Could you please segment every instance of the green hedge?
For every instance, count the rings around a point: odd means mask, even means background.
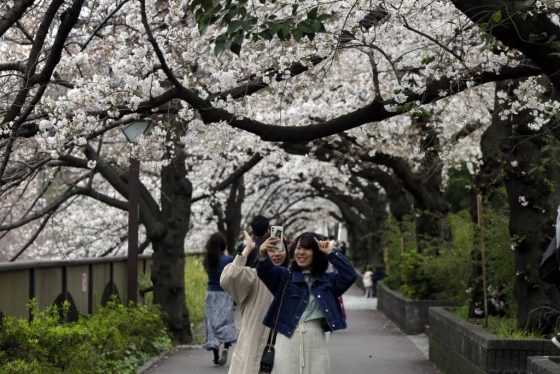
[[[30,305],[31,312],[34,317],[30,323],[24,319],[17,319],[5,316],[0,327],[0,373],[5,374],[103,373],[135,373],[137,368],[147,359],[171,348],[171,341],[165,329],[159,310],[155,307],[142,306],[126,308],[121,304],[113,300],[104,307],[97,306],[94,313],[90,316],[80,318],[78,322],[68,323],[61,321],[56,307],[50,308],[46,311],[38,312],[36,302],[32,301]],[[69,307],[67,302],[64,306],[66,313]]]
[[[474,225],[468,211],[464,210],[456,214],[449,214],[448,222],[452,230],[453,243],[450,249],[440,251],[436,254],[424,254],[417,251],[414,233],[414,222],[411,217],[399,224],[390,216],[386,222],[383,237],[383,245],[388,254],[387,264],[389,276],[385,281],[391,288],[412,299],[453,300],[466,302],[470,299],[471,282],[476,283],[476,278],[472,278],[473,266],[473,254],[480,252],[478,227]],[[514,260],[508,228],[508,217],[505,211],[499,212],[486,209],[484,221],[485,227],[486,268],[489,294],[504,301],[506,311],[511,312],[513,304],[511,298],[514,279]],[[441,248],[450,247],[442,244]]]

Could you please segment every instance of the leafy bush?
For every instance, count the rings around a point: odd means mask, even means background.
[[[115,300],[110,301],[105,307],[97,306],[94,315],[80,318],[79,322],[65,323],[60,321],[57,307],[51,307],[47,311],[37,312],[37,302],[33,300],[30,305],[32,321],[7,317],[3,320],[0,331],[0,373],[15,373],[44,374],[69,372],[74,373],[134,373],[137,367],[148,358],[171,348],[171,341],[165,330],[159,310],[154,307],[139,306],[126,308]],[[70,308],[67,302],[62,308]]]
[[[479,231],[478,226],[474,225],[468,211],[464,210],[456,214],[449,214],[448,222],[452,230],[453,244],[450,249],[440,250],[437,255],[418,253],[414,239],[414,220],[410,217],[399,224],[390,216],[387,220],[383,237],[383,244],[388,253],[388,262],[389,276],[384,282],[407,297],[415,299],[431,299],[469,301],[469,292],[472,286],[469,282],[481,283],[480,274],[472,278],[473,266],[473,253],[480,253]],[[484,214],[487,285],[489,298],[493,298],[496,303],[503,303],[502,308],[510,318],[514,312],[513,290],[514,278],[514,255],[511,249],[511,240],[509,235],[507,207],[503,207],[501,211],[495,211],[487,207]]]
[[[399,224],[393,219],[388,219],[383,237],[384,246],[389,252],[388,258],[389,276],[385,282],[392,288],[406,296],[415,299],[438,299],[466,301],[469,295],[465,292],[468,280],[472,270],[470,256],[473,238],[473,226],[468,211],[463,211],[458,214],[449,214],[448,222],[453,231],[453,244],[450,250],[441,250],[436,254],[424,254],[417,251],[414,233],[414,218],[409,217]]]
[[[514,297],[515,267],[515,254],[512,250],[512,240],[509,234],[509,211],[498,212],[488,209],[484,217],[485,227],[485,235],[487,286],[489,298],[493,297],[502,299],[505,304],[504,309],[509,317],[514,317],[516,310]],[[478,252],[480,243],[477,239],[476,243]],[[519,241],[519,239],[514,239],[513,241]]]
[[[400,224],[390,213],[386,220],[382,236],[383,247],[387,254],[387,261],[386,266],[389,277],[383,281],[395,290],[400,290],[404,283],[402,271],[404,267],[401,260],[402,255],[406,252],[416,251],[415,225],[413,217],[405,217]]]

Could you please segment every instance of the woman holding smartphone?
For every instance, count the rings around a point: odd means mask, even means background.
[[[234,349],[228,374],[258,374],[262,354],[268,338],[270,329],[261,323],[273,299],[273,295],[260,280],[257,276],[255,269],[245,266],[248,258],[256,245],[248,233],[244,230],[246,245],[241,254],[236,256],[233,262],[225,267],[220,278],[220,286],[233,297],[240,309],[242,320],[242,326],[237,343]],[[286,268],[289,261],[285,245],[281,250],[277,248],[271,249],[268,254],[273,265]],[[272,240],[277,238],[267,238]]]
[[[257,261],[257,275],[275,296],[263,322],[268,328],[277,328],[276,352],[272,374],[291,374],[298,373],[307,374],[330,374],[330,365],[325,332],[343,329],[347,327],[338,299],[354,282],[357,277],[357,273],[348,260],[322,236],[312,232],[305,232],[294,240],[295,246],[294,259],[289,270],[281,267],[275,267],[267,254],[275,245],[278,239],[272,238],[263,243],[259,249],[259,261]],[[335,273],[326,273],[329,262],[339,271]]]

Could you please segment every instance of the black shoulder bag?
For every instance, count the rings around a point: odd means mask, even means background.
[[[282,293],[281,300],[277,316],[275,323],[274,328],[270,330],[266,345],[261,358],[260,365],[259,374],[270,374],[272,371],[274,362],[275,348],[274,348],[276,340],[277,333],[276,329],[283,300],[286,288],[291,276],[290,272]]]

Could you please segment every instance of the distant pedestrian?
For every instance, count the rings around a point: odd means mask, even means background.
[[[295,239],[295,256],[290,267],[291,272],[284,268],[274,266],[268,255],[279,239],[272,237],[266,240],[259,249],[259,260],[257,264],[257,275],[275,296],[263,322],[266,326],[273,328],[276,324],[277,334],[273,374],[330,374],[330,366],[325,332],[345,329],[347,325],[342,315],[341,307],[338,299],[354,282],[357,275],[351,264],[339,251],[333,250],[333,245],[320,235],[307,231]],[[329,273],[326,272],[329,261],[333,263],[338,271]]]
[[[248,233],[244,231],[245,240],[247,244],[242,253],[237,255],[232,263],[227,265],[223,271],[220,280],[221,287],[232,296],[241,309],[242,326],[238,341],[233,352],[228,374],[257,374],[259,370],[259,363],[269,335],[270,329],[262,324],[262,322],[273,299],[273,295],[266,287],[258,277],[255,269],[245,266],[248,256],[254,249],[255,245]],[[268,254],[274,265],[286,268],[289,262],[287,249],[285,244],[282,251],[272,250]]]
[[[264,240],[266,236],[270,233],[269,222],[268,218],[261,215],[256,215],[252,220],[250,225],[253,233],[252,238],[255,244],[254,250],[249,253],[247,257],[246,266],[253,268],[255,267],[255,263],[257,259],[257,255],[258,249]],[[237,254],[240,255],[245,247],[244,243],[238,247]]]
[[[208,288],[205,300],[205,312],[204,316],[205,332],[205,349],[213,351],[214,358],[213,363],[222,367],[227,361],[229,347],[237,341],[238,333],[234,324],[233,298],[220,287],[220,277],[225,266],[233,261],[233,257],[227,254],[227,244],[225,236],[222,233],[218,232],[211,235],[206,244],[203,264],[208,276]],[[223,348],[221,354],[219,350],[223,343]]]
[[[382,280],[387,277],[387,274],[384,266],[377,266],[376,269],[371,278],[373,283],[372,287],[373,297],[377,299],[377,282]]]
[[[366,269],[366,271],[363,276],[363,282],[365,290],[365,295],[363,295],[367,298],[373,297],[373,271],[372,267],[368,265]]]
[[[342,254],[346,256],[347,250],[346,242],[345,241],[341,241],[340,243],[340,247],[339,249]]]

